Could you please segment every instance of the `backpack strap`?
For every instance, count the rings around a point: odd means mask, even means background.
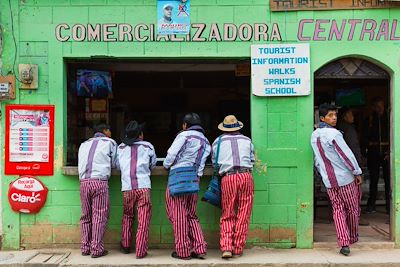
[[[220,146],[222,141],[222,137],[221,135],[218,139],[217,148],[215,161],[214,166],[214,172],[219,172],[217,171],[218,169],[218,162],[220,150]]]
[[[205,152],[206,148],[206,143],[204,139],[201,139],[200,142],[200,148],[197,155],[195,163],[195,165],[197,168],[198,169],[201,163],[201,160]]]

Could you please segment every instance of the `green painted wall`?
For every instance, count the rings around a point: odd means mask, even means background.
[[[38,215],[20,215],[11,211],[7,199],[8,184],[17,177],[1,175],[2,196],[3,248],[77,245],[79,241],[79,218],[80,214],[79,185],[77,177],[63,175],[62,170],[65,154],[67,129],[66,118],[66,86],[64,58],[88,58],[92,56],[110,56],[122,58],[171,58],[177,61],[181,58],[237,58],[250,57],[250,45],[256,42],[102,42],[59,42],[55,40],[54,28],[60,23],[129,23],[133,25],[140,23],[155,23],[156,0],[10,0],[11,6],[8,1],[0,1],[0,22],[4,29],[4,49],[1,60],[3,75],[13,69],[15,48],[11,24],[12,20],[17,52],[15,70],[19,63],[39,63],[39,89],[34,91],[18,91],[16,100],[1,103],[3,115],[5,103],[56,104],[55,145],[55,174],[51,177],[39,177],[50,190],[46,205]],[[254,176],[256,188],[249,243],[274,247],[288,247],[311,248],[313,238],[313,200],[312,153],[309,140],[313,125],[313,95],[302,97],[251,98],[252,135],[258,160]],[[236,23],[278,23],[284,42],[297,42],[297,30],[300,19],[357,19],[372,18],[376,20],[400,18],[400,9],[329,11],[270,12],[267,0],[192,0],[192,23]],[[392,90],[394,130],[392,155],[394,179],[393,186],[394,220],[392,225],[396,245],[400,244],[399,212],[400,204],[398,171],[400,167],[400,125],[399,120],[400,104],[400,48],[399,41],[360,41],[358,28],[353,41],[310,41],[312,73],[325,64],[339,57],[356,56],[368,59],[384,68],[392,74]],[[172,230],[165,214],[164,195],[167,177],[153,177],[152,199],[153,203],[153,215],[151,227],[151,242],[153,247],[168,246],[172,243]],[[113,177],[110,186],[112,208],[105,242],[118,244],[122,206],[119,177]],[[215,246],[218,239],[219,211],[199,202],[198,212],[207,240]],[[314,29],[308,25],[303,33],[310,35]],[[209,178],[205,178],[202,184],[203,190]],[[4,126],[4,116],[0,120]],[[4,136],[0,140],[4,145]]]

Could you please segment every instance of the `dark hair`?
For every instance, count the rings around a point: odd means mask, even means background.
[[[329,112],[330,111],[336,111],[337,109],[337,107],[333,105],[326,103],[324,103],[319,106],[319,116],[321,117],[325,117]]]
[[[201,126],[202,123],[201,122],[200,116],[196,113],[191,112],[186,114],[183,119],[183,123],[186,123],[188,128],[192,126],[197,125]]]
[[[105,123],[100,123],[102,124],[99,124],[94,127],[94,131],[97,132],[103,133],[103,131],[111,128],[110,125],[109,125]]]
[[[344,107],[340,109],[339,112],[339,118],[343,119],[346,115],[346,114],[351,111],[353,110],[349,107]]]

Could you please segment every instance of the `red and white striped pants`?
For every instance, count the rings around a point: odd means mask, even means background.
[[[104,250],[104,246],[103,239],[109,214],[109,202],[108,181],[92,180],[88,179],[80,182],[80,189],[81,209],[82,211],[80,220],[81,232],[81,251],[84,253],[90,253],[93,255],[101,255]]]
[[[246,241],[252,208],[254,193],[254,183],[251,173],[239,173],[235,174],[224,176],[221,183],[221,196],[222,212],[220,220],[220,247],[221,251],[230,251],[234,254],[239,254],[243,253],[244,248]]]
[[[166,193],[166,208],[168,217],[173,227],[175,242],[175,248],[178,256],[183,257],[189,257],[191,250],[197,254],[205,254],[207,247],[197,214],[196,213],[196,208],[198,196],[197,194],[190,194],[179,196],[170,196],[168,187]]]
[[[137,208],[138,224],[136,236],[136,257],[142,257],[146,255],[148,250],[149,229],[151,216],[151,197],[149,188],[145,188],[143,189],[136,189],[123,192],[123,211],[121,239],[121,245],[126,248],[131,248],[132,229],[134,218],[134,214],[135,208]]]
[[[354,182],[344,186],[333,188],[328,188],[327,190],[331,203],[332,203],[333,215],[337,236],[338,243],[339,247],[348,246],[358,241],[358,229],[360,213],[360,189],[358,185]]]

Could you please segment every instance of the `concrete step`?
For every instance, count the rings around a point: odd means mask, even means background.
[[[19,267],[24,266],[31,267],[42,266],[51,267],[55,266],[60,267],[83,267],[128,266],[187,267],[207,267],[205,266],[216,267],[241,266],[246,267],[276,266],[283,267],[325,267],[364,266],[384,267],[389,266],[400,266],[400,250],[394,249],[369,249],[353,248],[350,256],[346,257],[339,254],[337,249],[325,248],[327,249],[268,249],[255,247],[251,249],[245,250],[243,257],[226,260],[220,258],[220,251],[216,250],[208,250],[207,259],[203,260],[194,259],[190,260],[179,260],[170,257],[171,250],[150,250],[148,257],[141,259],[136,259],[134,254],[122,254],[117,250],[111,250],[108,256],[95,259],[90,258],[90,256],[81,256],[80,250],[63,250],[51,251],[47,250],[33,251],[14,251],[10,252],[0,251],[0,257],[4,260],[0,262],[1,267],[6,266]],[[29,262],[33,259],[46,258],[49,254],[54,255],[69,255],[61,262],[56,263],[36,262],[38,263]],[[11,259],[4,255],[8,253],[13,255]]]

